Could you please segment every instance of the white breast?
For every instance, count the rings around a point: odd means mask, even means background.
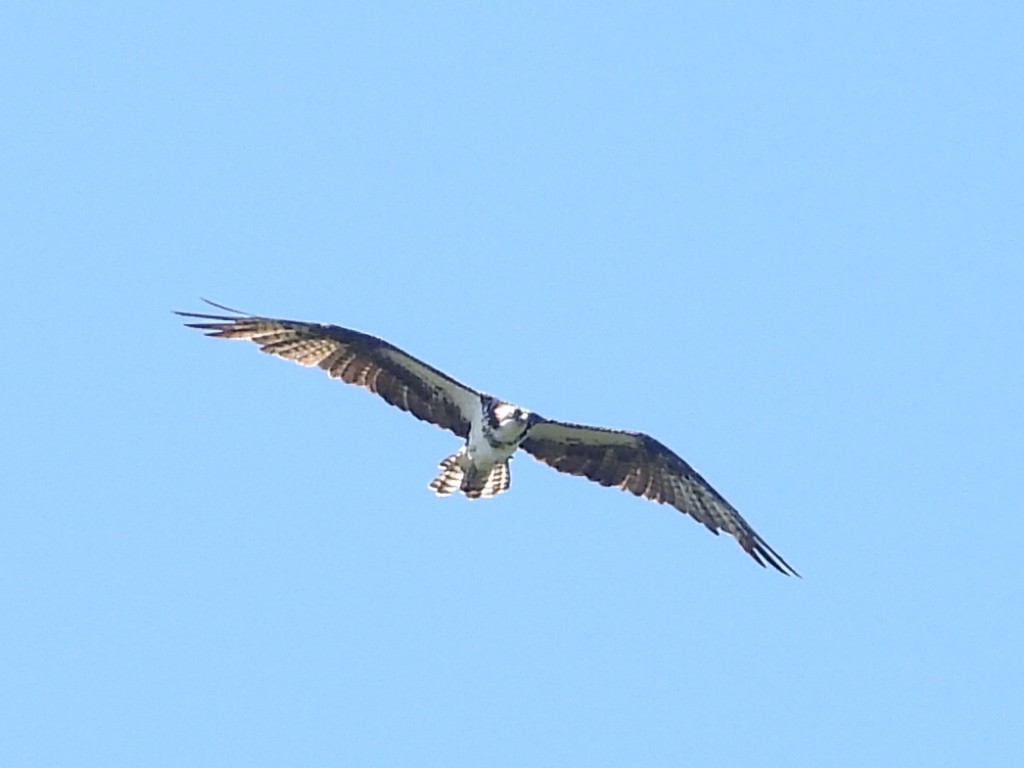
[[[503,462],[515,452],[517,445],[495,448],[487,439],[484,433],[483,424],[484,417],[479,409],[473,416],[467,448],[467,457],[473,465],[481,469],[486,469],[498,463]],[[498,434],[500,440],[500,430]]]

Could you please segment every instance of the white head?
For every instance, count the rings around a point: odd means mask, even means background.
[[[524,409],[509,403],[499,403],[494,406],[492,411],[495,437],[503,441],[516,440],[525,430],[528,425],[531,413]]]

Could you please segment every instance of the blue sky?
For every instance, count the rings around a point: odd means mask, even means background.
[[[7,766],[114,765],[721,766],[1016,765],[1024,744],[1022,427],[1024,251],[1024,14],[1017,3],[448,4],[444,3],[140,4],[11,3],[0,12],[0,182],[6,358],[0,501],[0,763]],[[171,309],[200,310],[199,295],[261,314],[338,323],[380,335],[473,385],[554,418],[649,431],[694,464],[805,578],[761,570],[734,544],[669,509],[557,473],[524,456],[514,461],[512,491],[488,503],[435,498],[425,487],[458,440],[322,375],[182,328]]]

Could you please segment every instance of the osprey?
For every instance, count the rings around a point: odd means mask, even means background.
[[[231,315],[175,312],[204,322],[185,323],[215,338],[252,340],[265,352],[308,366],[319,366],[331,376],[374,392],[388,403],[451,432],[465,441],[457,452],[440,462],[441,471],[428,486],[440,497],[460,491],[470,499],[489,498],[508,490],[510,482],[509,460],[520,448],[554,469],[627,491],[659,503],[666,503],[704,524],[714,535],[723,530],[735,537],[743,549],[762,567],[768,564],[784,574],[799,574],[758,535],[733,506],[678,455],[647,434],[554,421],[471,388],[380,338],[339,326],[253,316],[209,301],[207,303]]]

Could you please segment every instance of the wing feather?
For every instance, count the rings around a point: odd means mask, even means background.
[[[425,421],[446,429],[463,438],[468,438],[473,411],[480,403],[479,393],[382,339],[340,326],[278,319],[251,315],[211,302],[207,302],[231,315],[176,312],[180,316],[204,321],[185,323],[189,327],[199,329],[211,337],[254,341],[263,352],[296,362],[307,367],[317,366],[325,370],[330,376],[366,389],[378,395],[388,403]]]
[[[703,524],[716,535],[722,530],[734,536],[745,551],[761,566],[770,565],[784,574],[800,575],[758,535],[733,506],[720,495],[702,476],[680,457],[655,439],[643,433],[613,430],[541,419],[531,427],[521,447],[537,459],[562,472],[587,478],[604,486],[614,486],[659,503],[666,503]]]

